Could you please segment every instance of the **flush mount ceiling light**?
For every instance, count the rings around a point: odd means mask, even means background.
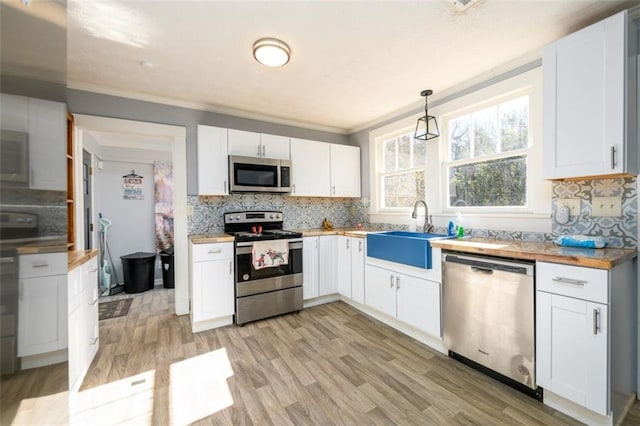
[[[263,38],[256,41],[253,45],[253,54],[255,59],[262,64],[271,67],[279,67],[284,65],[289,62],[290,56],[290,49],[288,45],[282,41],[274,38]]]
[[[433,91],[429,89],[421,91],[421,96],[425,96],[425,113],[424,117],[420,117],[417,122],[414,138],[421,140],[428,140],[439,137],[439,132],[437,122],[434,116],[430,116],[428,113],[427,97],[433,93]]]

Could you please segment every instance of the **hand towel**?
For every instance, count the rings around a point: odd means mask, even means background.
[[[254,269],[258,270],[263,268],[272,267],[277,267],[284,264],[288,264],[288,259],[289,249],[287,240],[270,240],[266,241],[254,241],[252,248],[252,262]]]

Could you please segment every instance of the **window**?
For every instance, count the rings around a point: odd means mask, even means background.
[[[518,208],[527,206],[527,168],[529,149],[529,95],[521,93],[500,101],[482,105],[445,118],[445,123],[448,159],[445,164],[448,193],[447,208],[457,209],[466,207],[479,208],[495,207],[504,208]]]
[[[380,210],[392,210],[405,209],[413,206],[417,199],[425,199],[426,166],[427,162],[426,153],[426,141],[413,139],[413,128],[402,131],[398,136],[379,138],[377,147],[379,164],[377,168],[377,178],[380,190],[379,205]]]

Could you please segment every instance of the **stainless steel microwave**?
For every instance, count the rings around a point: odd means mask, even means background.
[[[291,161],[286,160],[229,155],[229,170],[230,192],[258,192],[289,193],[291,190]]]
[[[28,134],[24,132],[5,130],[0,130],[0,181],[5,184],[25,185],[29,185],[29,161]]]

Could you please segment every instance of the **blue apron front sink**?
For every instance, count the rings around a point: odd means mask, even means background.
[[[430,241],[456,237],[443,234],[426,233],[403,231],[388,231],[390,232],[372,233],[367,234],[367,256],[402,264],[428,269],[432,269],[432,252]]]

